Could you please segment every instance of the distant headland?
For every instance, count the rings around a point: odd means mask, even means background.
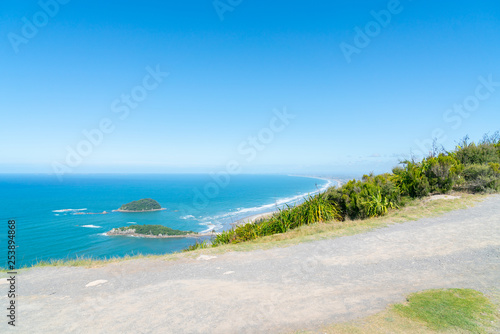
[[[159,203],[155,200],[149,198],[145,198],[145,199],[136,200],[126,204],[123,204],[119,209],[114,211],[123,212],[145,212],[156,211],[167,210],[163,208],[162,209]]]

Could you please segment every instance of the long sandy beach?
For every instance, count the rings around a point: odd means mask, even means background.
[[[274,210],[262,213],[259,213],[247,216],[236,221],[236,222],[232,224],[236,226],[240,225],[243,225],[247,223],[253,223],[261,219],[268,218],[278,211],[278,209],[274,209]],[[304,177],[322,180],[324,180],[337,184],[329,184],[328,187],[340,186],[342,182],[339,179],[335,178],[330,178],[318,176],[311,176],[305,175],[307,176],[299,175],[290,175],[288,176]],[[326,186],[323,190],[323,191],[327,189],[327,187]]]

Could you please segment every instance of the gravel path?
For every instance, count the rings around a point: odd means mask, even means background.
[[[276,333],[308,328],[317,328],[323,324],[348,320],[373,314],[386,308],[390,304],[403,301],[405,296],[412,292],[433,288],[473,288],[489,294],[500,291],[500,195],[494,195],[470,209],[455,211],[439,217],[398,224],[359,235],[302,244],[285,248],[246,252],[234,252],[221,255],[171,261],[145,259],[121,262],[94,269],[77,268],[38,268],[25,272],[18,277],[18,321],[17,332],[30,333]],[[5,316],[1,316],[0,333],[7,327]],[[7,305],[6,293],[1,292],[0,305]],[[0,290],[6,290],[7,285],[0,285]]]

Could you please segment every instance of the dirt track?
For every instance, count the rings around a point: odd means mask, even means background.
[[[228,253],[214,258],[207,256],[170,262],[144,259],[117,263],[94,269],[76,268],[39,268],[25,272],[18,277],[18,325],[15,332],[30,333],[276,333],[309,328],[317,328],[323,324],[348,320],[372,314],[382,310],[390,304],[403,301],[408,293],[431,288],[466,287],[489,293],[500,291],[500,196],[496,195],[470,209],[452,212],[440,217],[399,224],[358,235],[262,251]],[[1,292],[0,305],[7,305],[6,293]],[[8,327],[4,315],[0,332]],[[8,285],[0,285],[2,291]]]

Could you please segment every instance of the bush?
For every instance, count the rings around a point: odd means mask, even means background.
[[[423,169],[429,183],[429,188],[430,192],[446,193],[452,189],[458,176],[458,174],[462,169],[462,165],[453,156],[442,154],[437,157],[430,157],[424,160],[422,164]]]
[[[485,192],[500,191],[500,177],[499,164],[492,163],[488,165],[474,164],[465,167],[462,173],[463,181],[455,187],[458,190],[467,191],[472,193]]]
[[[468,146],[460,149],[457,152],[457,158],[461,163],[465,165],[478,164],[496,163],[500,163],[500,149],[498,146],[489,144],[481,144],[477,145],[473,143]]]
[[[500,163],[500,132],[496,131],[493,135],[489,136],[486,134],[480,142],[476,145],[474,142],[470,143],[468,142],[469,138],[467,136],[462,139],[461,144],[457,146],[456,153],[456,157],[463,165],[477,164]]]
[[[389,208],[393,208],[397,206],[400,201],[400,191],[392,181],[390,174],[383,174],[375,176],[371,174],[369,175],[364,175],[362,181],[353,180],[349,181],[340,188],[331,190],[328,194],[328,200],[339,208],[343,218],[358,219],[379,216],[385,214]]]
[[[490,162],[489,164],[488,162],[489,167],[496,173],[500,173],[500,163],[494,163]]]
[[[430,187],[428,179],[424,172],[422,164],[407,160],[403,162],[404,166],[402,167],[397,167],[393,169],[393,180],[395,184],[400,190],[402,195],[408,196],[414,198],[424,197],[428,195],[430,191]]]

